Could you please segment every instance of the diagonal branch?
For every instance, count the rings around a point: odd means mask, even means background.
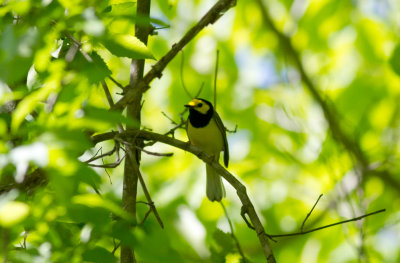
[[[320,194],[317,200],[314,204],[310,211],[306,216],[301,226],[301,232],[303,232],[303,229],[305,224],[307,220],[310,216],[316,206],[323,195],[324,194]]]
[[[110,132],[93,136],[91,139],[94,144],[106,140],[122,138],[120,139],[124,139],[139,137],[145,140],[155,141],[170,145],[192,153],[205,162],[213,167],[217,172],[219,174],[235,188],[238,196],[242,204],[242,209],[243,213],[247,214],[258,237],[261,246],[268,263],[274,263],[276,262],[270,245],[268,239],[268,237],[251,201],[246,192],[246,188],[237,178],[224,168],[209,155],[198,148],[188,143],[160,134],[144,130],[139,130],[135,131],[127,131],[120,133],[114,132]]]
[[[309,76],[306,72],[304,67],[301,61],[299,54],[292,44],[291,39],[278,29],[274,23],[269,13],[268,7],[264,4],[263,0],[256,0],[256,1],[260,7],[261,14],[265,24],[269,27],[278,38],[280,42],[293,60],[294,63],[300,74],[303,81],[311,94],[321,107],[327,121],[332,132],[333,137],[339,142],[350,152],[355,155],[355,156],[362,166],[364,166],[368,163],[367,158],[360,148],[360,146],[350,139],[345,133],[342,129],[336,117],[334,109],[329,106],[328,101],[323,98],[318,89],[313,82]]]
[[[116,103],[112,109],[120,110],[130,103],[135,96],[137,96],[136,93],[143,93],[147,91],[150,87],[149,86],[150,82],[157,77],[160,78],[162,74],[162,72],[170,61],[176,56],[178,52],[182,50],[200,31],[210,24],[214,23],[228,10],[236,4],[236,0],[219,0],[201,19],[198,23],[194,26],[184,35],[180,41],[173,45],[169,52],[161,58],[143,78],[140,82],[137,83],[136,88],[131,90],[127,91],[123,98],[122,98]]]
[[[355,165],[363,174],[374,175],[378,177],[397,190],[400,189],[400,183],[389,171],[377,172],[370,168],[371,165],[366,154],[362,149],[357,140],[354,140],[345,132],[337,118],[337,114],[335,108],[331,106],[329,100],[323,98],[318,88],[311,79],[311,78],[307,73],[301,61],[300,55],[293,45],[291,39],[278,29],[269,14],[268,6],[264,4],[263,0],[255,0],[259,6],[265,25],[270,28],[277,37],[285,50],[292,59],[301,76],[303,83],[320,106],[329,125],[333,138],[346,149],[355,160]]]

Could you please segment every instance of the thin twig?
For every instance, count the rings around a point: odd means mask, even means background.
[[[214,76],[214,109],[216,109],[217,103],[216,105],[217,101],[217,79],[218,69],[219,55],[219,51],[217,48],[216,55],[215,71]]]
[[[205,84],[203,81],[195,97],[196,98],[198,98],[201,93],[202,89],[203,90]],[[185,113],[187,109],[188,108],[185,108]]]
[[[200,21],[194,26],[175,44],[172,47],[157,63],[153,65],[151,70],[147,73],[139,83],[137,83],[136,88],[127,91],[123,98],[118,101],[112,109],[118,109],[120,110],[130,103],[137,93],[144,93],[150,88],[149,85],[152,80],[156,78],[160,78],[164,69],[167,65],[186,45],[203,29],[210,24],[214,23],[228,10],[236,4],[236,0],[219,0],[200,20]]]
[[[161,228],[164,228],[164,225],[153,202],[149,193],[146,185],[140,171],[138,166],[135,166],[136,170],[135,172],[138,176],[139,181],[142,187],[144,193],[149,205],[151,210],[155,216]],[[130,148],[128,146],[127,151],[129,156],[130,155],[131,158],[134,157],[134,156]]]
[[[88,163],[88,165],[92,167],[103,168],[114,168],[120,165],[122,161],[123,159],[124,161],[125,156],[125,154],[122,158],[113,163],[103,164],[92,164]]]
[[[117,81],[110,75],[111,76],[108,76],[109,79],[120,88],[123,90],[125,89],[125,87]]]
[[[143,224],[146,220],[152,211],[152,209],[150,206],[149,208],[141,222],[138,224]]]
[[[223,209],[229,225],[231,232],[232,233],[230,233],[234,241],[239,252],[241,256],[243,261],[241,262],[246,263],[247,261],[247,260],[245,256],[238,240],[235,234],[234,235],[234,230],[233,225],[230,219],[226,208],[222,201],[220,203]]]
[[[182,54],[181,58],[180,71],[180,79],[182,87],[190,99],[194,98],[193,97],[190,93],[186,87],[185,83],[184,82],[184,73],[183,75],[184,67],[184,52],[185,51],[181,50],[181,54]]]
[[[305,231],[293,233],[286,234],[270,235],[268,236],[275,238],[280,237],[284,237],[293,236],[302,235],[317,231],[323,229],[343,224],[354,221],[357,221],[369,216],[384,212],[386,211],[386,209],[383,209],[368,213],[361,216],[338,222],[320,227]]]
[[[303,229],[306,222],[309,217],[313,211],[316,206],[323,195],[324,194],[320,194],[320,195],[314,204],[312,208],[308,214],[306,216],[301,226],[301,232],[303,232]]]
[[[173,156],[173,153],[159,153],[146,150],[143,148],[123,140],[119,139],[118,140],[122,142],[126,145],[128,145],[132,147],[134,147],[134,148],[146,153],[147,154],[156,156],[165,157],[169,157]]]
[[[104,170],[106,173],[109,179],[110,183],[111,185],[112,183],[111,176],[110,175],[108,171],[107,172],[107,168],[104,168]],[[103,165],[105,164],[104,160],[105,159],[101,158]],[[117,161],[119,161],[120,160],[118,155]],[[116,148],[118,146],[115,145],[114,147]],[[101,150],[101,154],[104,154],[102,152]],[[102,149],[101,147],[100,149]]]
[[[149,155],[151,155],[161,157],[169,157],[173,156],[173,153],[159,153],[146,150],[145,149],[138,146],[135,146],[135,148]]]
[[[113,239],[114,245],[113,251],[111,253],[113,256],[115,254],[116,250],[120,247],[121,243],[120,241],[117,245],[115,242],[115,239]]]
[[[171,121],[171,123],[176,125],[167,132],[163,134],[165,135],[172,135],[174,138],[175,131],[180,128],[182,128],[186,125],[186,121],[183,117],[187,110],[187,108],[185,108],[183,112],[179,114],[180,116],[181,122],[179,124],[166,114],[163,111],[162,113],[165,117]],[[154,144],[154,142],[150,144]],[[148,144],[147,146],[149,146]]]
[[[111,108],[114,104],[114,103],[110,92],[105,81],[103,79],[101,82],[103,88],[108,102]]]
[[[167,118],[167,119],[171,121],[172,124],[177,125],[179,124],[176,122],[164,112],[161,112],[163,116]]]
[[[102,148],[99,148],[99,149],[93,157],[83,162],[85,163],[89,163],[102,158],[106,156],[110,156],[111,155],[116,151],[116,147],[114,145],[113,149],[108,152],[105,153],[97,156],[98,152],[102,150]]]

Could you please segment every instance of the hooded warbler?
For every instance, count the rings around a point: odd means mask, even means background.
[[[224,163],[226,167],[228,167],[229,157],[229,151],[226,134],[226,130],[221,119],[210,102],[204,99],[196,98],[190,101],[185,107],[189,108],[189,115],[187,123],[187,133],[190,143],[198,147],[215,158],[215,161],[219,161],[220,152],[224,150]],[[220,201],[225,195],[225,191],[221,177],[210,165],[206,164],[207,181],[206,186],[206,192],[207,196],[210,201]]]

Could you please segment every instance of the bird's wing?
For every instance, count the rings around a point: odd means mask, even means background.
[[[229,149],[227,139],[225,126],[223,125],[222,121],[217,112],[214,111],[214,115],[213,116],[219,129],[221,132],[224,142],[224,163],[226,167],[228,167],[229,159]]]
[[[185,126],[187,136],[188,136],[189,141],[190,143],[190,139],[188,133],[189,124],[190,120],[189,122],[189,116],[186,121],[186,128]]]

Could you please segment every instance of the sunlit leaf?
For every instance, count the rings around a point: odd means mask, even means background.
[[[16,224],[24,220],[29,213],[29,207],[25,203],[14,201],[1,205],[0,210],[0,225],[4,227],[11,227]]]
[[[131,35],[125,35],[119,34],[104,40],[103,44],[110,52],[117,56],[122,57],[126,57],[134,59],[140,59],[153,58],[152,54],[144,44],[140,40],[135,37]]]

